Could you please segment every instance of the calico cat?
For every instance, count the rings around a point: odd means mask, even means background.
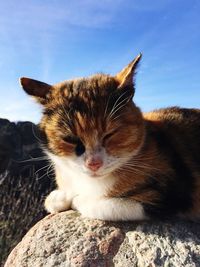
[[[45,208],[51,213],[63,211],[72,208],[78,210],[83,216],[105,220],[139,220],[153,218],[168,218],[174,216],[183,216],[187,218],[198,218],[200,214],[200,109],[182,109],[175,107],[157,110],[143,115],[132,100],[135,90],[135,75],[138,64],[141,58],[140,53],[131,63],[115,76],[99,74],[86,78],[75,79],[52,85],[27,78],[21,78],[21,85],[25,91],[43,105],[43,115],[40,125],[40,129],[43,134],[44,150],[51,160],[55,169],[58,188],[49,194],[45,201]]]

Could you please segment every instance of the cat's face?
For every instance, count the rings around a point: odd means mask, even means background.
[[[40,103],[44,105],[43,117],[40,126],[46,137],[46,148],[52,154],[57,156],[65,162],[71,163],[72,167],[77,169],[91,177],[101,177],[109,174],[118,168],[133,155],[137,153],[141,145],[143,137],[143,120],[140,112],[133,103],[132,99],[134,92],[133,83],[131,78],[131,83],[126,80],[131,77],[125,77],[130,73],[123,74],[122,72],[128,72],[125,68],[118,76],[113,77],[106,75],[97,75],[87,78],[68,81],[52,86],[26,78],[22,78],[22,84],[25,90],[30,94],[36,96]],[[132,65],[132,74],[133,76],[134,70]]]

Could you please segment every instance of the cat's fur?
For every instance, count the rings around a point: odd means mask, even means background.
[[[115,76],[99,74],[86,78],[82,78],[63,82],[53,86],[27,78],[21,78],[21,83],[25,91],[43,105],[44,109],[40,127],[43,134],[45,151],[54,164],[58,189],[50,193],[45,202],[46,209],[52,213],[74,208],[81,212],[84,216],[106,220],[138,220],[150,218],[164,218],[176,215],[191,218],[198,218],[200,214],[200,109],[181,109],[177,107],[157,110],[143,115],[140,110],[132,101],[135,89],[134,82],[136,68],[141,57],[141,53],[125,68]]]

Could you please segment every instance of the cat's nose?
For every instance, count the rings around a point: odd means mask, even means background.
[[[86,167],[93,171],[97,171],[103,164],[103,161],[100,159],[94,159],[96,160],[92,160],[86,161]]]

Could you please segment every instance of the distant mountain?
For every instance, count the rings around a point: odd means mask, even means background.
[[[22,122],[14,123],[4,119],[0,119],[0,262],[4,262],[3,261],[10,250],[21,238],[32,225],[46,215],[43,204],[45,196],[55,187],[54,182],[54,174],[53,170],[49,165],[49,163],[41,149],[39,127],[31,122]]]

